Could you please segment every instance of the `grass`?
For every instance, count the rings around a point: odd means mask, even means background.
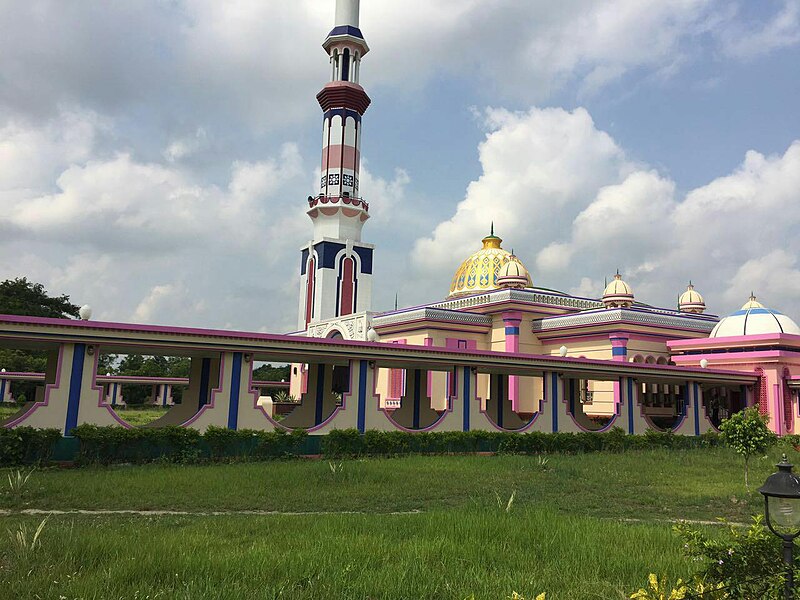
[[[4,420],[18,412],[21,406],[14,403],[0,403],[0,421]]]
[[[151,422],[159,418],[165,414],[169,408],[148,406],[143,408],[118,407],[114,410],[119,416],[129,424],[133,426],[140,426]],[[19,411],[22,405],[4,403],[0,405],[0,422]]]
[[[476,498],[491,498],[516,491],[516,502],[551,508],[563,513],[612,518],[713,520],[718,516],[741,522],[762,509],[758,492],[744,490],[741,460],[726,448],[684,451],[654,450],[619,454],[551,455],[543,467],[535,456],[413,456],[402,458],[341,461],[342,468],[334,474],[327,461],[301,460],[184,466],[168,465],[93,467],[69,470],[39,470],[28,487],[25,507],[43,509],[75,508],[80,509],[113,508],[140,509],[312,511],[337,510],[384,512],[413,510],[455,509],[469,505]],[[771,472],[780,452],[776,451],[753,464],[753,481],[761,481]],[[0,494],[0,508],[7,500]]]
[[[218,599],[277,598],[299,599],[394,598],[508,598],[514,590],[530,598],[545,590],[551,598],[619,598],[643,583],[650,568],[679,574],[686,570],[676,543],[666,528],[652,525],[626,525],[578,516],[562,517],[551,511],[532,508],[506,513],[489,504],[460,511],[438,511],[414,515],[354,515],[246,517],[74,518],[52,518],[41,536],[42,547],[24,563],[8,560],[0,572],[0,587],[9,597],[74,598],[165,598]],[[39,521],[29,519],[29,530]]]
[[[115,408],[115,411],[119,417],[129,424],[135,427],[147,424],[163,416],[168,411],[170,407],[161,407],[150,406],[142,408],[120,407]]]
[[[682,519],[747,521],[762,509],[758,493],[744,489],[741,461],[727,449],[682,451],[645,451],[620,454],[551,455],[546,462],[526,456],[457,456],[335,461],[301,460],[194,466],[158,465],[35,471],[20,506],[39,509],[175,509],[206,513],[253,510],[301,513],[319,511],[327,514],[136,516],[52,515],[43,532],[34,558],[18,561],[12,549],[3,550],[0,535],[0,587],[9,597],[72,598],[367,598],[506,599],[515,591],[529,599],[546,590],[549,599],[622,598],[645,583],[649,571],[685,578],[691,571],[667,520]],[[34,531],[42,518],[13,513],[1,521],[12,533],[20,528]],[[763,481],[780,455],[780,449],[754,462],[753,481]],[[0,505],[11,508],[9,494],[2,494]]]

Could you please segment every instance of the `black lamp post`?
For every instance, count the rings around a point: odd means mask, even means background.
[[[793,465],[788,462],[785,453],[780,463],[776,465],[778,472],[769,476],[762,487],[758,491],[765,497],[765,510],[767,525],[772,532],[783,540],[783,559],[787,567],[785,598],[791,600],[794,596],[793,557],[794,539],[800,535],[800,479],[792,471]]]

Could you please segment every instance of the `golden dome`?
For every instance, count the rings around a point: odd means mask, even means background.
[[[744,304],[740,310],[745,310],[756,309],[761,308],[761,309],[765,308],[763,304],[757,301],[755,296],[751,291],[751,295],[748,301]]]
[[[532,282],[527,270],[518,258],[501,247],[502,239],[494,235],[493,228],[491,234],[482,240],[483,247],[463,261],[453,277],[448,298],[494,290],[503,287],[498,280],[501,269],[506,263],[513,262],[518,263],[521,267],[520,274],[524,274],[526,284],[519,287],[532,287]]]
[[[618,270],[612,282],[608,284],[603,293],[602,300],[607,308],[626,307],[632,306],[634,301],[634,296],[632,288],[622,279]]]
[[[706,307],[703,297],[695,290],[693,285],[690,281],[685,292],[683,292],[679,298],[679,310],[682,312],[700,314],[705,311]]]

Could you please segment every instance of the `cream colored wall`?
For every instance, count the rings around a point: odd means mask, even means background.
[[[567,357],[582,357],[597,360],[613,360],[612,348],[610,340],[572,340],[568,343],[549,343],[544,345],[545,354],[560,355],[560,349],[563,344],[568,348]],[[615,398],[615,387],[613,381],[589,380],[589,389],[593,395],[593,402],[581,405],[585,414],[591,416],[609,416],[614,414],[616,409]]]
[[[627,344],[628,351],[627,358],[631,361],[637,356],[641,356],[645,361],[649,356],[656,360],[660,357],[665,358],[668,362],[670,355],[665,342],[644,341],[632,339]]]

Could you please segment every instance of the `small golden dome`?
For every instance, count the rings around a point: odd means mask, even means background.
[[[518,263],[521,268],[520,274],[525,277],[525,284],[518,287],[532,287],[532,283],[527,270],[518,258],[501,247],[502,239],[494,235],[493,226],[491,234],[482,239],[482,248],[463,261],[453,277],[448,298],[484,292],[498,289],[503,286],[498,280],[502,267],[510,262]]]
[[[744,304],[740,310],[745,310],[761,308],[765,308],[764,305],[756,300],[756,296],[751,291],[751,295],[748,301]]]
[[[622,279],[618,270],[612,282],[607,285],[603,293],[602,300],[607,308],[629,307],[633,305],[634,299],[633,289]]]
[[[683,292],[679,298],[679,310],[682,312],[700,314],[704,312],[706,308],[704,300],[701,294],[696,291],[691,281],[690,281],[685,292]]]

